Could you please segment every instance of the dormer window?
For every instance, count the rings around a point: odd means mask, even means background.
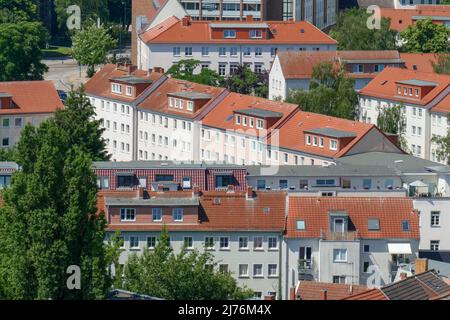
[[[400,94],[401,94],[401,86],[398,86],[397,89],[397,93]]]
[[[408,90],[409,92],[409,96],[412,96],[412,88],[409,88]]]
[[[244,117],[242,118],[243,122],[242,121],[243,126],[247,126],[247,117]]]
[[[262,38],[262,31],[260,30],[250,30],[249,33],[249,37],[252,38],[258,38],[258,39]]]
[[[224,30],[224,38],[236,38],[236,30]]]
[[[114,83],[112,83],[111,88],[112,93],[122,94],[122,85]]]
[[[174,99],[173,98],[169,98],[169,105],[170,107],[174,107]]]
[[[126,86],[126,95],[128,96],[132,96],[132,87],[130,86]]]
[[[324,140],[321,136],[319,139],[319,147],[323,148],[324,144]]]
[[[311,145],[311,137],[312,136],[308,135],[306,137],[306,143],[307,145]]]
[[[263,129],[264,124],[263,120],[259,120],[258,118],[257,122],[257,126],[256,124],[257,129]]]
[[[239,125],[241,124],[241,116],[240,115],[236,115],[236,124]]]
[[[249,118],[249,126],[253,128],[254,126],[254,118]]]
[[[192,101],[188,101],[187,104],[187,110],[189,111],[193,111],[194,107],[194,105]]]
[[[404,88],[404,95],[407,95],[407,88]]]
[[[418,97],[419,97],[419,90],[417,89],[415,89],[415,96]]]
[[[332,140],[334,139],[330,140],[330,150],[337,150],[337,140]]]
[[[318,139],[315,135],[313,138],[313,146],[317,146],[318,144]]]

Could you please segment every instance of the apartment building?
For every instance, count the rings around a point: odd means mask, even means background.
[[[119,263],[124,263],[131,254],[140,254],[145,250],[153,250],[165,225],[170,235],[170,244],[176,253],[184,246],[190,251],[195,249],[201,252],[205,250],[212,253],[217,266],[217,271],[232,273],[240,286],[246,286],[254,291],[256,298],[279,295],[280,290],[281,262],[281,245],[286,213],[286,194],[282,192],[266,193],[253,192],[251,188],[243,192],[231,190],[225,191],[206,191],[200,194],[197,190],[186,192],[177,192],[165,191],[144,193],[142,189],[132,192],[111,192],[101,193],[99,199],[99,209],[105,213],[108,221],[108,237],[119,230],[125,241]]]
[[[0,82],[0,132],[1,148],[10,148],[14,146],[20,138],[20,133],[27,123],[36,126],[53,115],[55,111],[64,107],[58,94],[52,82],[50,81],[14,81],[12,82]]]
[[[255,72],[261,72],[269,69],[277,51],[294,50],[314,50],[319,51],[336,50],[337,42],[308,22],[302,21],[297,22],[291,21],[269,22],[255,21],[250,18],[245,21],[235,21],[231,22],[223,21],[212,22],[206,21],[194,21],[188,16],[181,19],[173,16],[151,28],[147,29],[139,35],[137,46],[137,64],[140,69],[148,69],[160,66],[166,70],[179,61],[185,59],[198,59],[201,63],[196,72],[203,68],[208,68],[217,72],[222,76],[226,76],[234,72],[238,65],[245,65]]]
[[[411,264],[416,260],[419,244],[419,219],[418,214],[413,208],[412,200],[407,198],[382,198],[370,197],[366,198],[326,197],[297,197],[290,195],[289,200],[289,210],[286,229],[285,241],[283,245],[283,261],[285,269],[283,278],[284,288],[284,296],[288,297],[288,290],[296,285],[299,280],[308,280],[324,282],[369,285],[372,280],[371,276],[379,279],[378,286],[393,282],[397,278],[399,270],[411,275]]]
[[[355,90],[360,90],[365,86],[380,72],[389,66],[394,67],[404,67],[405,63],[401,58],[398,51],[337,51],[315,52],[297,52],[293,51],[285,52],[278,52],[275,59],[269,74],[269,98],[273,100],[277,99],[286,100],[292,90],[308,90],[313,73],[314,67],[320,63],[328,62],[338,66],[343,66],[348,74],[355,80]]]
[[[368,123],[376,123],[380,109],[402,104],[406,122],[406,128],[405,137],[407,141],[409,150],[416,156],[434,161],[445,162],[445,159],[439,159],[436,153],[437,146],[430,140],[435,136],[446,136],[448,128],[447,114],[450,110],[450,76],[431,73],[425,73],[411,70],[392,68],[387,68],[379,74],[365,87],[359,92],[360,102],[360,121]]]
[[[437,0],[357,0],[359,7],[366,8],[372,5],[380,6],[378,7],[383,8],[406,9],[412,9],[417,8],[418,5],[423,5],[427,4],[434,5],[438,4],[443,1]]]
[[[297,21],[308,21],[321,29],[325,29],[330,27],[336,23],[337,16],[339,8],[339,0],[283,0],[283,19],[286,20],[293,19]]]

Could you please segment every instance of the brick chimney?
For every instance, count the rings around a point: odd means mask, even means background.
[[[271,295],[265,295],[264,298],[264,300],[275,300],[275,296]]]
[[[415,261],[415,273],[417,274],[422,273],[428,271],[428,259],[424,258],[417,258]]]
[[[289,300],[296,300],[296,295],[295,288],[291,287],[289,291]]]
[[[153,70],[154,72],[159,73],[164,73],[164,68],[160,67],[154,67]]]
[[[147,76],[151,76],[150,75],[153,71],[153,69],[151,68],[147,70]]]
[[[182,18],[182,26],[184,27],[188,27],[190,24],[191,17],[189,15]]]
[[[131,65],[127,65],[127,69],[128,75],[130,75],[137,70],[137,66],[135,65],[129,64]]]
[[[328,290],[324,289],[322,291],[321,289],[320,296],[320,300],[327,300],[327,291]]]
[[[200,190],[199,186],[195,185],[194,187],[193,185],[193,192],[192,190],[193,196],[194,197],[198,197],[200,194]]]
[[[252,199],[254,198],[254,194],[252,186],[247,186],[246,193],[246,199]]]
[[[140,199],[144,199],[144,189],[143,187],[139,187],[137,190],[137,197]]]

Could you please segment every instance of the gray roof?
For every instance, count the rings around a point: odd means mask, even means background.
[[[262,118],[280,118],[284,115],[282,113],[258,108],[253,108],[251,109],[243,109],[235,110],[235,114],[236,113],[257,117]]]
[[[200,100],[211,99],[212,97],[212,95],[199,92],[190,91],[187,91],[183,92],[176,92],[168,93],[168,95],[181,98],[193,100]]]
[[[14,169],[18,170],[19,168],[18,164],[14,162],[0,162],[0,170],[3,169]]]
[[[135,84],[150,84],[154,81],[148,79],[144,79],[136,76],[122,76],[124,77],[119,77],[111,78],[110,80],[123,82],[125,83],[134,85]]]
[[[305,132],[322,135],[330,137],[339,138],[355,137],[357,136],[354,132],[346,131],[339,130],[331,128],[315,128],[317,129],[305,130]]]
[[[269,28],[269,25],[266,23],[211,23],[210,26],[212,28],[245,28],[252,29]]]
[[[183,197],[172,198],[168,197],[152,198],[147,199],[135,198],[122,198],[106,197],[106,205],[121,206],[125,205],[136,206],[199,206],[199,200],[197,197],[193,198]]]
[[[279,166],[276,173],[271,172],[266,176],[290,177],[327,177],[350,176],[359,176],[363,177],[368,175],[375,176],[396,176],[397,174],[394,169],[384,166],[348,165],[338,164],[324,167],[320,166],[300,165],[287,165]],[[252,166],[246,166],[248,174],[248,176],[265,176],[264,171],[262,171],[268,167],[254,165]]]
[[[352,165],[359,165],[363,164],[369,166],[383,166],[395,170],[398,174],[415,173],[419,174],[422,173],[429,173],[435,171],[428,169],[434,167],[447,167],[450,171],[450,167],[444,166],[441,164],[407,154],[379,152],[369,152],[343,157],[335,160],[343,164]],[[439,169],[443,171],[443,168]]]
[[[409,85],[418,86],[437,86],[437,83],[428,81],[419,80],[415,79],[410,79],[412,80],[397,81],[397,83]]]
[[[98,162],[94,162],[93,165],[95,169],[119,169],[123,170],[144,169],[165,169],[163,168],[171,169],[175,168],[194,169],[203,169],[226,168],[243,168],[242,166],[230,164],[219,163],[209,162],[205,162],[163,161],[126,161],[122,162],[108,161],[102,161]]]
[[[0,98],[12,97],[12,95],[8,93],[2,92],[0,92]]]

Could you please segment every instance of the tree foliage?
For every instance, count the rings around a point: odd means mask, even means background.
[[[399,147],[406,151],[408,150],[407,143],[404,135],[406,131],[406,119],[405,115],[403,111],[405,107],[402,105],[397,105],[393,107],[379,108],[378,112],[377,123],[378,128],[385,133],[394,134],[398,136],[398,141]]]
[[[80,64],[89,66],[87,73],[90,78],[95,74],[95,65],[101,64],[107,62],[107,53],[117,45],[117,41],[110,36],[105,28],[92,25],[81,31],[76,33],[72,40],[72,46],[73,56]]]
[[[448,38],[450,37],[450,29],[443,24],[434,24],[431,18],[429,18],[422,20],[418,20],[413,26],[409,26],[401,33],[401,37],[406,43],[402,46],[406,51],[411,52],[436,53],[441,52],[448,52],[450,49]]]
[[[435,63],[433,63],[433,68],[435,72],[441,74],[445,74],[450,75],[450,54],[448,53],[443,53],[438,55],[437,62]]]
[[[131,291],[172,300],[206,300],[243,299],[253,296],[252,290],[238,287],[235,279],[228,273],[216,272],[206,267],[208,265],[215,266],[212,255],[208,252],[201,253],[197,251],[189,252],[184,248],[177,254],[173,252],[167,231],[163,229],[158,243],[153,251],[145,250],[141,256],[135,255],[130,256],[124,268],[122,288]]]
[[[327,115],[349,119],[354,119],[356,115],[357,111],[358,100],[357,95],[354,89],[354,80],[349,77],[342,65],[338,66],[329,62],[325,62],[314,66],[309,91],[297,90],[290,91],[287,101],[291,103],[298,104],[301,109],[305,111]]]
[[[200,61],[193,59],[185,59],[173,64],[166,74],[171,76],[174,78],[193,82],[213,86],[223,86],[224,82],[224,78],[220,76],[217,72],[209,69],[201,69],[199,73],[193,73],[200,65]]]
[[[0,276],[1,299],[103,299],[111,286],[111,278],[107,271],[109,261],[103,244],[106,224],[103,214],[97,215],[96,200],[97,188],[95,175],[92,169],[92,159],[100,157],[95,147],[99,143],[93,143],[92,136],[99,132],[98,122],[88,125],[80,122],[86,121],[86,115],[92,112],[80,97],[82,92],[70,93],[67,110],[58,111],[54,117],[42,122],[38,129],[28,124],[23,130],[16,152],[16,160],[22,169],[13,175],[12,184],[3,194],[4,204],[0,211]],[[67,268],[72,265],[79,266],[81,271],[81,290],[69,290],[67,283],[68,277]]]
[[[242,94],[250,94],[265,98],[268,96],[268,73],[265,71],[261,73],[254,73],[251,69],[244,65],[238,65],[234,72],[227,77],[225,81],[225,85],[230,91]]]
[[[6,23],[0,24],[0,81],[25,80],[41,80],[48,68],[45,64],[41,63],[42,54],[41,49],[45,44],[48,38],[47,30],[39,22],[32,22],[20,21],[16,23]]]
[[[0,11],[7,13],[14,17],[15,21],[28,21],[37,20],[38,16],[38,11],[39,0],[0,0]]]
[[[396,50],[396,43],[395,38],[396,32],[390,29],[390,21],[385,18],[381,18],[381,28],[379,29],[374,28],[370,30],[367,26],[367,22],[371,16],[364,9],[348,9],[339,14],[336,24],[330,31],[330,36],[338,41],[338,50]]]

